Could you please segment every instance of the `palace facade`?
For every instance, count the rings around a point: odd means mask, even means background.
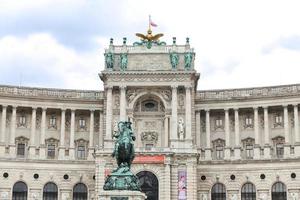
[[[113,135],[117,130],[117,122],[127,120],[131,121],[136,137],[135,145],[137,154],[132,169],[139,177],[143,192],[147,194],[149,200],[166,199],[193,200],[209,200],[237,199],[248,200],[256,199],[269,200],[298,199],[300,191],[300,141],[299,122],[300,84],[268,87],[198,91],[197,84],[201,86],[200,75],[194,69],[195,52],[190,46],[188,38],[185,45],[177,45],[175,37],[172,44],[156,43],[127,45],[125,38],[122,46],[114,45],[112,40],[105,52],[105,68],[99,75],[104,85],[104,91],[73,90],[23,87],[0,85],[0,199],[26,199],[95,200],[102,189],[105,178],[117,164],[111,156],[114,145]]]

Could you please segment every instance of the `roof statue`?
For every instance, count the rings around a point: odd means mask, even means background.
[[[140,38],[141,42],[134,42],[133,45],[135,46],[139,46],[144,45],[149,49],[151,48],[153,44],[160,46],[161,45],[166,45],[166,43],[165,42],[161,42],[160,43],[159,38],[163,36],[162,32],[154,35],[152,35],[151,25],[152,26],[156,27],[157,25],[151,21],[151,17],[149,15],[149,25],[148,30],[146,35],[145,35],[141,33],[136,33],[136,36]]]

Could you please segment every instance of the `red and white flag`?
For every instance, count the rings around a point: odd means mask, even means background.
[[[151,20],[151,16],[149,14],[149,24],[153,27],[157,27],[157,24],[155,23]]]

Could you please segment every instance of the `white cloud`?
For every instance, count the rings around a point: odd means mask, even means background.
[[[162,32],[166,35],[163,39],[170,43],[173,36],[177,36],[177,44],[183,44],[186,36],[190,37],[191,46],[196,49],[196,68],[202,75],[199,81],[199,89],[246,87],[295,83],[299,83],[297,75],[299,74],[300,56],[298,51],[281,47],[278,43],[279,39],[300,36],[300,28],[299,24],[300,14],[299,10],[300,2],[296,0],[277,1],[271,0],[254,0],[250,1],[232,0],[213,0],[209,1],[203,0],[196,1],[192,0],[180,0],[166,1],[154,0],[150,2],[145,0],[125,0],[123,1],[101,1],[97,6],[102,6],[101,10],[114,7],[114,17],[110,18],[103,14],[102,18],[107,19],[106,24],[114,24],[121,21],[126,22],[117,33],[112,32],[111,36],[123,33],[123,29],[132,29],[131,36],[125,34],[129,39],[129,43],[133,41],[135,31],[146,32],[147,26],[148,14],[152,14],[152,19],[158,24],[158,28],[154,28],[154,32]],[[49,71],[48,65],[61,72],[59,76],[63,83],[57,87],[86,88],[98,88],[100,83],[98,79],[97,74],[103,66],[103,48],[108,45],[109,39],[106,35],[108,30],[103,30],[103,34],[95,39],[95,43],[99,43],[99,52],[89,51],[79,52],[73,49],[65,47],[48,33],[31,35],[26,38],[10,37],[2,38],[0,42],[0,52],[5,54],[0,59],[0,64],[6,61],[6,66],[14,66],[16,56],[25,63],[33,68],[38,66],[51,74],[53,70]],[[84,6],[90,1],[76,0],[68,6],[71,0],[61,1],[45,0],[41,1],[29,0],[24,3],[11,0],[5,6],[7,13],[29,12],[33,10],[41,10],[40,14],[47,8],[54,9],[53,15],[55,15],[55,8],[59,7],[60,15],[65,8],[69,14],[73,10],[84,9],[91,9],[91,6]],[[141,24],[145,24],[145,30],[136,30]],[[123,38],[115,38],[115,44],[121,43]],[[83,85],[78,79],[88,83]],[[96,23],[91,20],[85,23]],[[47,45],[46,51],[43,44]],[[63,6],[54,6],[63,4]],[[110,13],[108,9],[106,13]]]
[[[97,74],[101,71],[101,64],[100,51],[84,53],[77,52],[60,44],[50,35],[46,33],[37,34],[31,35],[25,38],[21,38],[10,36],[5,37],[0,40],[0,67],[2,72],[6,72],[8,73],[13,69],[16,76],[10,78],[19,77],[18,73],[23,74],[22,82],[26,85],[45,87],[59,87],[81,89],[102,89],[102,84]],[[32,77],[27,74],[28,71],[35,76]],[[101,41],[101,40],[98,39],[94,41]],[[2,77],[6,74],[2,73]]]

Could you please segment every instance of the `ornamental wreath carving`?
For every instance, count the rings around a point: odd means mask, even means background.
[[[144,142],[149,142],[156,143],[158,139],[158,133],[154,131],[145,131],[147,132],[142,132],[141,135],[141,140]]]

